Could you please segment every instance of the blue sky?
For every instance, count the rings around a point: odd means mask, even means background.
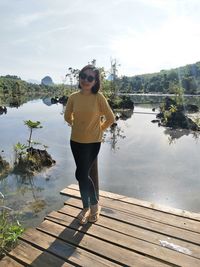
[[[54,82],[61,83],[69,67],[81,68],[94,58],[97,60],[97,66],[103,66],[108,70],[110,66],[110,58],[116,58],[121,65],[119,69],[119,75],[125,75],[132,76],[138,74],[158,71],[162,69],[166,69],[200,61],[200,0],[194,0],[72,0],[37,0],[0,0],[0,75],[15,74],[26,80],[31,79],[41,80],[45,75],[49,75],[53,78]]]

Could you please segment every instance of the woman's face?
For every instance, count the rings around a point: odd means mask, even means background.
[[[80,75],[79,80],[79,82],[82,90],[84,90],[84,91],[89,93],[89,91],[90,93],[93,86],[94,86],[96,82],[96,77],[95,79],[96,75],[95,72],[91,69],[87,69],[85,70],[84,70],[82,74],[85,74],[82,76],[86,76],[87,74],[87,78],[83,77],[83,79]],[[94,81],[90,81],[90,79],[92,79],[90,76],[94,77],[93,78],[93,80]]]

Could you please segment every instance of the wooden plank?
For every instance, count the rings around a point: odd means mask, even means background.
[[[49,252],[62,259],[65,260],[70,261],[68,262],[81,266],[84,262],[84,266],[91,267],[95,266],[96,267],[116,267],[121,265],[119,265],[111,262],[98,256],[88,252],[80,248],[76,247],[72,245],[45,233],[42,232],[36,229],[28,229],[28,230],[24,232],[20,238],[21,239],[26,242],[31,243],[31,245],[36,246],[40,249]]]
[[[3,257],[0,261],[0,266],[3,267],[22,267],[26,265],[23,265],[13,259],[7,255]]]
[[[143,266],[141,267],[148,266],[169,266],[169,264],[159,261],[150,258],[141,254],[136,253],[121,247],[111,244],[113,243],[105,242],[96,238],[72,229],[53,222],[46,219],[37,229],[38,229],[54,236],[60,239],[87,250],[91,252],[109,260],[115,262],[124,266],[133,266],[133,264],[136,266]],[[88,229],[88,226],[85,227]]]
[[[192,252],[192,256],[197,258],[200,259],[200,246],[189,243],[176,238],[170,237],[166,235],[161,234],[133,225],[128,224],[123,222],[119,222],[103,215],[101,215],[95,225],[98,225],[102,227],[106,227],[106,228],[129,236],[132,237],[149,242],[156,245],[160,246],[160,240],[163,241],[167,241],[169,242],[185,248]],[[80,211],[80,208],[66,205],[63,208],[56,212],[54,211],[47,215],[47,218],[54,218],[58,220],[58,222],[63,220],[66,221],[70,222],[70,217],[76,218]],[[76,227],[76,220],[74,220],[73,223],[69,223],[69,227]]]
[[[97,223],[80,226],[77,216],[82,206],[79,189],[77,185],[73,184],[61,191],[61,193],[73,197],[65,201],[65,206],[58,211],[54,211],[47,215],[44,221],[36,229],[32,228],[27,229],[22,235],[19,240],[19,245],[9,252],[0,262],[0,266],[17,267],[27,266],[48,267],[85,266],[89,267],[118,266],[135,266],[139,267],[152,266],[181,266],[188,267],[192,266],[196,267],[200,267],[200,218],[200,214],[195,214],[179,210],[176,215],[176,209],[171,209],[168,207],[159,209],[159,207],[149,202],[145,202],[124,196],[100,190],[100,203],[102,206],[101,215]],[[184,250],[180,252],[161,246],[161,241],[166,241],[178,246]]]
[[[174,264],[182,266],[185,264],[189,266],[190,265],[200,267],[200,259],[197,259],[199,256],[200,250],[196,245],[196,250],[195,252],[185,248],[186,247],[180,247],[186,252],[181,253],[177,251],[173,250],[148,242],[144,240],[129,236],[130,235],[123,234],[101,226],[97,224],[93,224],[92,227],[84,228],[79,229],[79,224],[77,219],[68,215],[63,214],[54,212],[51,216],[47,216],[46,218],[61,225],[68,227],[68,226],[73,229],[91,235],[95,237],[122,247],[127,248],[130,250],[136,251],[140,253],[143,253],[159,260],[160,259],[168,263]],[[190,254],[187,256],[186,250]],[[179,244],[175,243],[173,244],[177,246]],[[196,256],[197,258],[193,258]]]
[[[199,221],[195,221],[188,218],[184,218],[182,217],[181,219],[175,215],[171,214],[167,214],[157,210],[149,209],[145,207],[138,206],[116,200],[111,199],[107,199],[100,196],[99,202],[104,206],[113,209],[122,211],[145,218],[150,219],[154,221],[160,222],[164,224],[174,226],[195,232],[200,233],[200,223]],[[67,188],[64,193],[66,193],[72,197],[76,197],[80,198],[80,191],[72,189]]]
[[[173,214],[177,216],[189,218],[191,219],[200,221],[200,213],[192,212],[185,210],[180,209],[158,204],[149,202],[144,200],[140,200],[132,197],[128,197],[123,195],[117,194],[114,193],[101,190],[99,190],[99,192],[100,196],[108,198],[120,200],[121,201],[127,203],[144,207],[152,209],[161,211],[167,213]],[[70,184],[68,187],[60,191],[60,193],[65,195],[66,194],[65,192],[67,188],[69,188],[80,191],[79,190],[79,188],[77,184]]]
[[[42,251],[21,240],[19,240],[19,245],[16,246],[13,250],[9,252],[9,255],[15,259],[18,259],[25,264],[25,266],[30,265],[33,267],[52,267],[68,267],[75,266],[71,264],[66,262],[55,256],[45,251]]]
[[[193,232],[185,230],[186,229],[179,228],[165,224],[140,217],[127,213],[117,210],[115,210],[105,207],[102,204],[101,214],[105,216],[116,220],[120,222],[122,222],[133,225],[155,232],[167,235],[170,237],[175,237],[180,239],[184,241],[188,241],[195,244],[200,245],[200,234]],[[69,198],[65,203],[66,205],[70,205],[75,207],[80,206],[81,206],[81,202],[80,199],[74,198]]]

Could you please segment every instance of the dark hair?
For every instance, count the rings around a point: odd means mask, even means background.
[[[79,78],[80,78],[80,74],[84,72],[86,69],[90,69],[94,71],[95,73],[95,78],[96,82],[94,86],[91,89],[92,93],[96,94],[100,89],[101,84],[100,79],[100,74],[99,69],[97,69],[94,65],[88,64],[90,65],[87,65],[80,70],[79,74]],[[80,83],[79,81],[78,88],[81,88]]]

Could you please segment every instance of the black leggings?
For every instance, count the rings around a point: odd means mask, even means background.
[[[81,197],[83,204],[83,208],[89,207],[90,204],[93,205],[98,203],[98,199],[93,181],[89,175],[89,172],[94,160],[95,160],[98,155],[100,149],[101,143],[102,142],[86,143],[81,143],[74,141],[70,139],[70,145],[74,158],[76,165],[76,167],[75,176],[79,184],[80,191]]]

